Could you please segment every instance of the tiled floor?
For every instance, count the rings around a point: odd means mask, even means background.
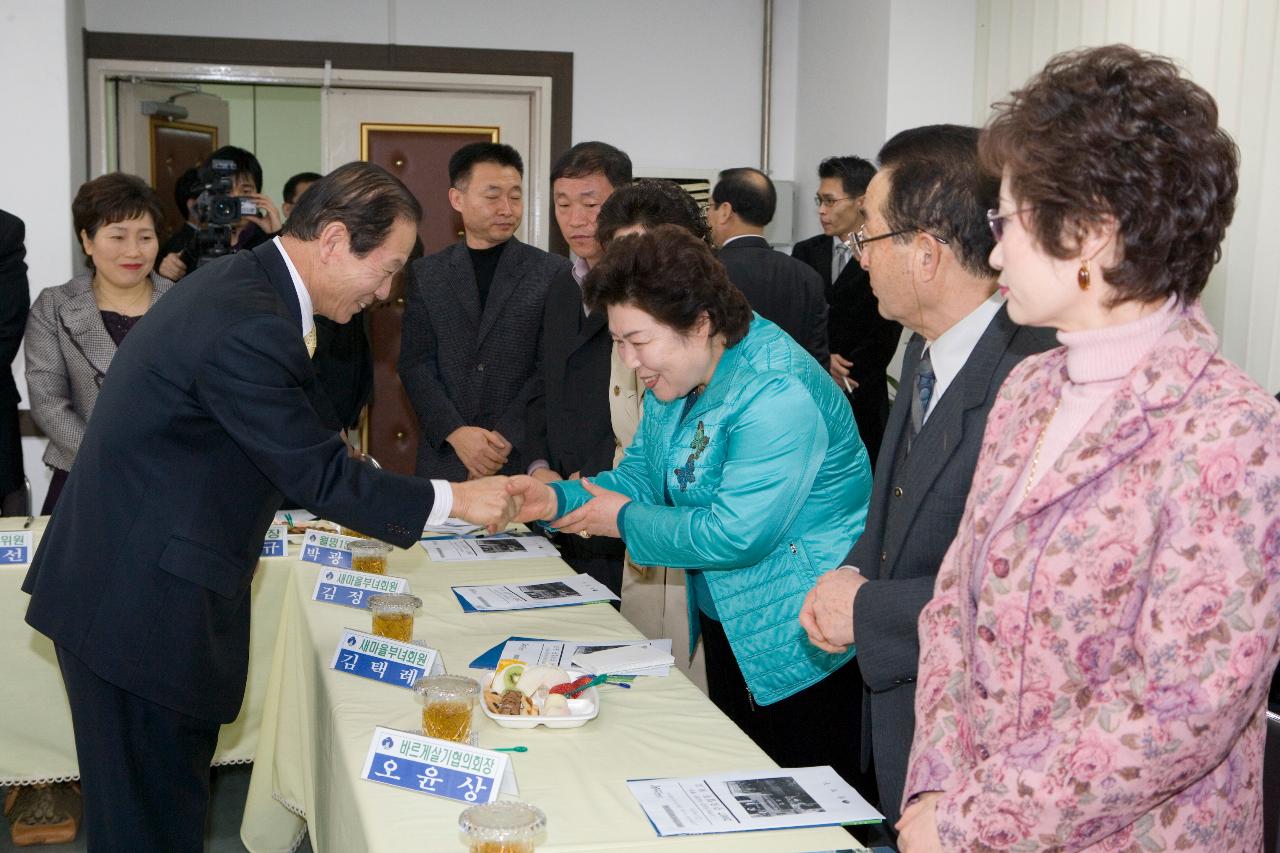
[[[246,849],[240,841],[239,830],[251,772],[251,765],[240,765],[213,769],[212,790],[209,824],[206,834],[206,852],[211,853],[245,853]],[[6,822],[0,825],[0,853],[8,853],[19,850],[28,853],[83,853],[86,849],[83,832],[73,843],[20,848],[13,845]],[[309,843],[304,841],[299,853],[312,853]],[[1,800],[5,789],[0,789]]]

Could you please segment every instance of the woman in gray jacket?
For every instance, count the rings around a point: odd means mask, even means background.
[[[112,358],[127,333],[172,283],[153,272],[159,245],[156,229],[163,215],[157,194],[138,177],[113,172],[81,185],[72,206],[74,228],[81,242],[89,270],[60,286],[44,289],[31,307],[25,334],[26,375],[33,419],[50,439],[43,459],[54,471],[42,514],[51,514],[70,469]]]

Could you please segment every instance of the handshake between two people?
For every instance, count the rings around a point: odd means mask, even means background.
[[[621,507],[630,500],[624,495],[598,487],[586,478],[579,481],[592,498],[580,507],[559,517],[559,502],[556,492],[551,486],[527,475],[486,477],[451,484],[453,495],[452,515],[474,524],[483,525],[492,533],[502,530],[511,522],[551,521],[553,526],[562,532],[586,536],[598,535],[619,537],[617,519]]]

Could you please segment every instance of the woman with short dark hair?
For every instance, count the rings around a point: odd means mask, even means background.
[[[43,459],[54,471],[41,514],[51,514],[73,463],[101,385],[118,346],[151,305],[173,284],[153,271],[158,250],[156,228],[163,218],[161,203],[153,189],[137,177],[116,172],[83,183],[72,204],[73,224],[89,269],[64,284],[42,290],[30,309],[25,335],[25,368],[33,419],[50,439]]]
[[[999,209],[988,214],[997,243],[991,256],[1015,322],[1057,328],[1062,348],[1026,359],[1010,373],[990,414],[964,517],[921,618],[917,721],[900,826],[901,850],[1259,850],[1262,846],[1262,762],[1267,684],[1280,652],[1280,406],[1219,351],[1218,339],[1198,302],[1232,216],[1237,185],[1238,149],[1219,125],[1214,100],[1168,61],[1121,45],[1060,54],[998,109],[981,137],[980,151],[991,172],[1002,175]]]
[[[522,520],[548,520],[565,533],[622,537],[636,563],[684,568],[688,574],[691,646],[703,637],[710,698],[775,760],[786,767],[830,764],[848,774],[857,767],[857,748],[838,709],[850,686],[852,650],[830,655],[810,643],[798,620],[800,605],[819,574],[840,561],[863,528],[870,491],[871,469],[843,393],[812,357],[774,324],[754,314],[707,245],[676,225],[660,225],[642,233],[615,237],[584,283],[590,310],[608,312],[610,331],[623,362],[636,371],[648,392],[638,434],[615,469],[589,479],[544,484],[530,477],[514,477],[508,489],[524,497]]]

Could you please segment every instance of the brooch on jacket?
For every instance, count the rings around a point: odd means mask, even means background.
[[[709,439],[705,431],[704,423],[699,421],[690,447],[693,451],[688,457],[684,465],[674,470],[681,492],[686,491],[689,484],[697,481],[694,473],[695,463],[702,455],[709,443]]]

